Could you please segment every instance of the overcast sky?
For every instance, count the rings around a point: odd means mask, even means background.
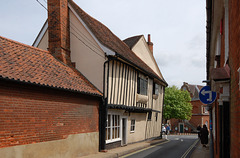
[[[185,82],[202,85],[202,80],[205,80],[206,70],[206,19],[205,0],[74,0],[84,11],[107,26],[116,36],[123,40],[129,37],[137,35],[144,35],[147,39],[147,34],[151,34],[151,40],[153,43],[153,49],[155,58],[162,73],[169,86],[175,85],[179,87]],[[0,36],[12,39],[31,46],[47,18],[47,11],[35,0],[2,0],[0,7]],[[37,0],[47,7],[46,1],[48,0]]]

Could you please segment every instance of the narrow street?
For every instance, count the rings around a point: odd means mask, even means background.
[[[168,135],[167,137],[168,141],[166,142],[161,143],[139,151],[123,156],[122,158],[156,158],[160,157],[169,158],[186,158],[191,156],[191,153],[193,150],[198,141],[197,135]]]

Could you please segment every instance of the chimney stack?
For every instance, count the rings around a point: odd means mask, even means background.
[[[149,33],[148,35],[148,42],[147,43],[149,48],[153,55],[153,43],[151,41],[151,37]]]
[[[51,54],[60,60],[64,63],[70,66],[72,66],[71,60],[70,57],[70,33],[69,29],[70,25],[69,19],[68,0],[48,0],[48,25],[49,45],[49,50]]]

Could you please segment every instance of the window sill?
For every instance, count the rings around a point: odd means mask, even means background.
[[[145,104],[147,104],[148,100],[148,96],[139,94],[137,94],[137,102]]]
[[[106,140],[106,144],[113,143],[114,142],[121,141],[121,138],[116,138],[118,139]]]
[[[131,134],[136,132],[134,131],[130,131]]]

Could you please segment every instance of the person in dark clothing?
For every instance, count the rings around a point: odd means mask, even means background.
[[[206,146],[208,143],[208,137],[209,133],[206,125],[203,125],[203,127],[200,131],[200,135],[201,143],[203,146],[203,147],[207,147]]]
[[[199,124],[197,128],[198,138],[200,138],[200,136],[201,126]]]

